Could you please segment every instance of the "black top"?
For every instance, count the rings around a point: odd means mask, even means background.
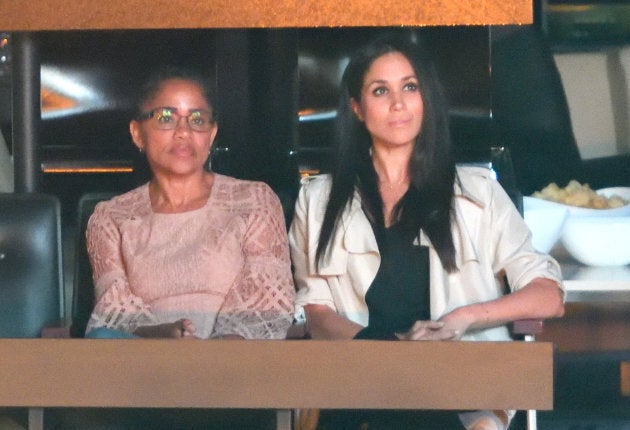
[[[399,223],[387,228],[377,228],[375,232],[378,245],[381,256],[381,263],[376,276],[366,294],[366,301],[369,313],[369,325],[356,335],[354,339],[397,339],[394,333],[407,331],[417,320],[430,320],[429,282],[429,253],[427,247],[414,245],[413,241],[416,235],[407,233]]]

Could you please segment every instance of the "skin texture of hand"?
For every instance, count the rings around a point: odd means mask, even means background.
[[[454,310],[451,312],[442,316],[438,321],[444,323],[444,329],[452,330],[455,334],[455,340],[461,339],[461,338],[471,327],[474,322],[472,315],[466,311],[466,307],[462,307]]]
[[[401,340],[407,340],[411,341],[418,340],[457,340],[460,336],[459,332],[454,328],[441,321],[416,321],[411,328],[411,329],[404,333],[396,333],[397,337]]]
[[[138,327],[133,333],[141,337],[154,338],[170,338],[174,339],[197,338],[194,336],[195,328],[192,322],[187,319],[181,319],[171,323],[157,324],[159,325]]]

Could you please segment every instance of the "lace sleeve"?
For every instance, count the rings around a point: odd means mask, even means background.
[[[287,235],[283,212],[278,198],[271,189],[265,187],[264,204],[252,212],[243,247],[245,262],[241,274],[228,293],[217,318],[212,337],[230,334],[237,334],[247,339],[284,339],[288,329],[292,322],[293,307],[295,292],[290,265]]]
[[[111,215],[105,209],[104,204],[99,204],[96,208],[88,223],[86,234],[86,243],[92,269],[95,288],[95,306],[87,326],[86,333],[97,327],[106,327],[131,333],[138,327],[155,323],[154,317],[149,308],[142,300],[131,292],[128,283],[121,254],[120,233]]]

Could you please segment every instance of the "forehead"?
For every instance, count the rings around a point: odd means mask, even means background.
[[[179,78],[172,78],[164,80],[160,83],[153,94],[148,99],[145,104],[157,104],[161,106],[166,106],[177,107],[182,104],[190,105],[191,108],[206,109],[210,108],[208,101],[205,96],[202,86],[196,82]]]
[[[416,75],[415,71],[411,63],[406,56],[399,52],[390,52],[377,57],[372,63],[368,69],[364,77],[364,83],[368,84],[372,81],[377,80],[391,80],[399,78],[414,76]]]

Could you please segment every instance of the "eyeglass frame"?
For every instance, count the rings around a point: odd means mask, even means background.
[[[160,106],[152,109],[148,111],[142,112],[135,116],[135,120],[140,122],[155,118],[156,112],[167,110],[171,111],[171,116],[178,117],[173,123],[165,124],[169,127],[163,127],[164,124],[156,122],[156,128],[160,130],[176,130],[181,119],[185,117],[186,123],[191,130],[195,132],[208,132],[212,130],[212,125],[216,122],[212,111],[203,109],[197,109],[190,111],[188,115],[182,115],[177,112],[177,108],[166,106]],[[194,115],[199,113],[205,113],[209,114],[208,129],[200,129],[196,127],[190,122]]]

